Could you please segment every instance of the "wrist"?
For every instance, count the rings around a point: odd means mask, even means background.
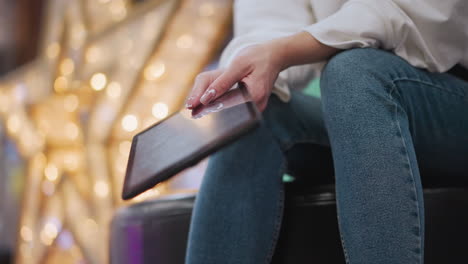
[[[279,70],[279,72],[283,71],[291,66],[293,66],[289,64],[291,63],[289,53],[288,55],[288,50],[289,40],[286,38],[280,38],[273,40],[268,43],[269,47],[273,54],[274,60],[273,62]]]

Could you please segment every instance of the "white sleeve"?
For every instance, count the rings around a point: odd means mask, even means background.
[[[346,49],[358,47],[375,47],[393,51],[397,55],[405,59],[414,66],[438,72],[445,72],[461,60],[468,49],[468,27],[467,23],[468,9],[468,1],[460,0],[348,0],[339,11],[315,24],[306,27],[305,29],[319,41],[327,45],[341,49]]]
[[[315,22],[311,12],[309,0],[237,0],[234,4],[234,37],[223,52],[220,62],[220,66],[224,67],[228,66],[240,50],[250,45],[261,43],[277,38],[288,36],[303,31],[305,27]],[[275,85],[273,92],[279,96],[283,101],[288,101],[290,97],[289,88],[302,88],[311,80],[316,73],[319,64],[311,64],[292,67],[280,73]]]

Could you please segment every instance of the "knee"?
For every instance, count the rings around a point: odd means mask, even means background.
[[[323,70],[320,85],[322,92],[322,96],[327,96],[331,95],[341,97],[347,97],[353,94],[367,92],[365,83],[372,81],[383,81],[390,74],[392,62],[396,56],[381,50],[369,48],[359,48],[345,51],[339,53],[330,59]]]
[[[395,63],[396,56],[381,50],[367,48],[363,48],[344,51],[331,58],[323,70],[320,84],[322,97],[322,107],[325,118],[327,122],[339,121],[341,123],[354,121],[358,118],[365,118],[368,113],[369,106],[374,104],[383,97],[387,97],[389,92],[392,78],[393,70],[399,62]]]

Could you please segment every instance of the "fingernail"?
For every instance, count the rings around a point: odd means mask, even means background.
[[[194,119],[198,119],[204,116],[202,114],[198,114],[192,117]]]
[[[189,97],[186,101],[185,107],[187,108],[191,108],[194,106],[190,103],[189,102],[193,99],[192,95],[191,97]]]
[[[212,89],[208,89],[203,95],[200,100],[201,103],[206,104],[210,103],[214,98],[216,94],[216,90]]]

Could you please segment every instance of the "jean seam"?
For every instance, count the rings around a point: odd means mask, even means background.
[[[271,243],[270,249],[266,257],[265,264],[270,264],[275,253],[276,247],[278,242],[282,224],[284,208],[284,187],[282,187],[280,191],[280,197],[277,204],[277,208],[279,209],[279,212],[276,218],[273,234],[272,245]],[[285,160],[283,160],[281,168],[280,177],[284,172],[286,167],[286,163]],[[279,180],[281,181],[281,177]]]
[[[335,190],[336,207],[337,217],[338,226],[339,230],[340,240],[343,252],[345,259],[345,263],[347,264],[351,264],[347,248],[345,245],[345,241],[341,231],[342,231],[341,219],[339,215],[338,208],[338,194]]]
[[[421,79],[403,78],[399,77],[392,80],[394,86],[397,82],[406,82],[404,81],[410,82],[414,82],[430,86],[446,92],[452,94],[459,96],[463,98],[465,97],[465,94],[462,92],[454,91],[447,89],[444,87],[431,82],[420,80]]]
[[[417,217],[418,229],[418,236],[419,242],[418,247],[420,248],[420,252],[418,255],[418,264],[422,264],[422,251],[420,247],[421,243],[421,219],[419,207],[419,202],[416,188],[414,175],[411,169],[411,162],[409,158],[407,147],[407,145],[403,136],[401,126],[399,121],[397,117],[398,115],[398,106],[393,96],[392,95],[396,90],[397,92],[397,86],[394,79],[393,79],[392,83],[392,87],[388,94],[390,98],[394,104],[395,112],[394,111],[395,122],[397,126],[405,153],[406,159],[408,163],[409,167],[409,169],[408,169],[412,182],[412,190],[415,196],[416,213]]]
[[[350,264],[350,261],[346,246],[345,247],[344,239],[340,231],[340,238],[343,251],[344,256],[345,258],[345,262],[346,264]],[[337,214],[337,218],[339,219],[339,217]],[[340,223],[339,225],[338,223],[338,227],[340,227]],[[339,223],[339,221],[337,222]]]

